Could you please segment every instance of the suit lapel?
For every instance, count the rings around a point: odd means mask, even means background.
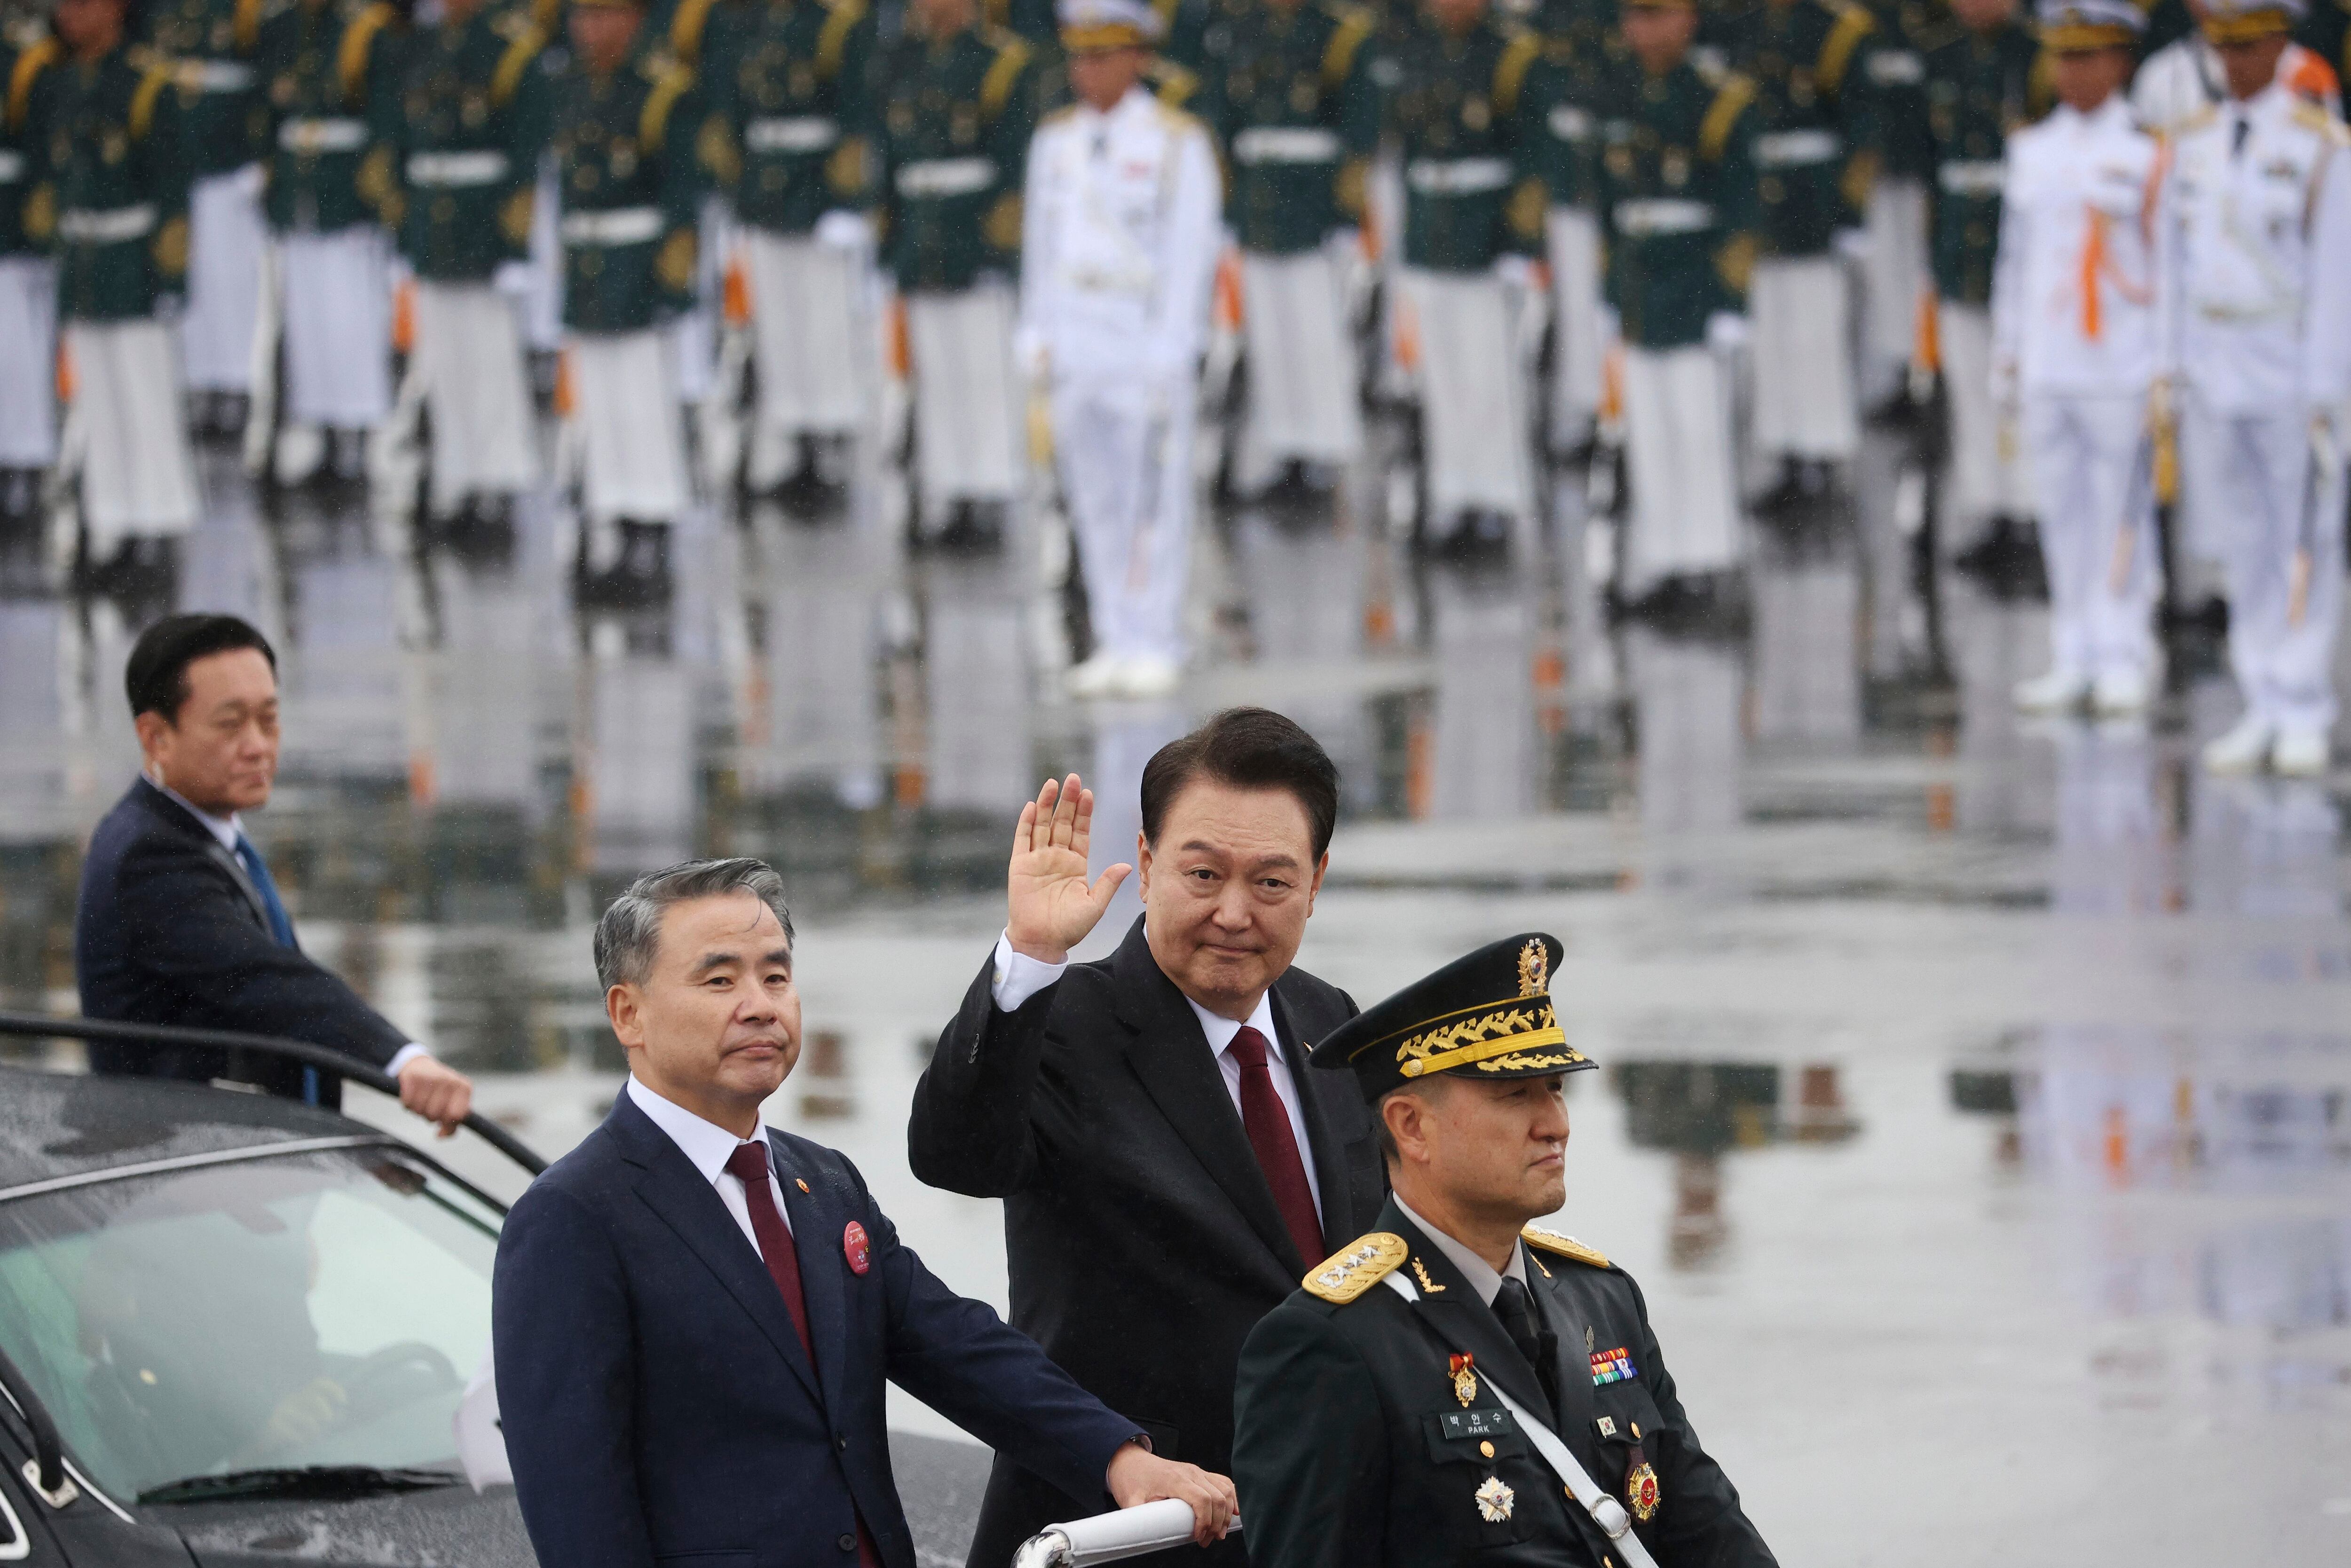
[[[1489,1379],[1539,1418],[1552,1412],[1534,1369],[1506,1333],[1495,1314],[1439,1249],[1392,1202],[1384,1207],[1378,1227],[1402,1236],[1412,1249],[1405,1267],[1416,1260],[1435,1288],[1419,1285],[1416,1270],[1413,1276],[1418,1296],[1414,1311],[1455,1352],[1472,1355],[1477,1375]],[[1443,1375],[1448,1368],[1435,1364],[1430,1375]]]
[[[1294,1281],[1314,1260],[1299,1259],[1196,1018],[1179,989],[1159,968],[1144,940],[1143,921],[1138,919],[1114,957],[1114,1009],[1131,1033],[1125,1051],[1132,1069],[1167,1120],[1268,1249],[1281,1275]]]
[[[1301,1042],[1278,981],[1272,994],[1272,1009],[1280,1047],[1300,1098],[1321,1202],[1322,1228],[1326,1244],[1335,1250],[1359,1232],[1343,1155],[1348,1131],[1337,1121],[1331,1085],[1316,1082],[1317,1072],[1308,1064],[1306,1042]],[[1308,1267],[1317,1260],[1306,1260]]]
[[[274,936],[265,900],[241,862],[221,843],[212,831],[178,803],[142,776],[134,784],[150,813],[165,821],[187,837],[233,881],[261,926]]]
[[[791,1154],[773,1130],[768,1129],[770,1160],[782,1191],[798,1256],[805,1309],[820,1384],[824,1366],[841,1370],[846,1366],[847,1305],[843,1239],[845,1220],[819,1201],[814,1190],[803,1192],[797,1183]]]

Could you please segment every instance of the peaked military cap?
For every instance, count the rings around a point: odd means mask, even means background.
[[[2289,33],[2306,13],[2304,0],[2208,0],[2200,23],[2203,33],[2214,44],[2246,43],[2277,34]]]
[[[2042,0],[2039,9],[2041,41],[2053,52],[2074,52],[2132,45],[2145,27],[2145,16],[2132,0]]]
[[[1549,977],[1562,950],[1555,936],[1531,932],[1489,945],[1448,964],[1356,1016],[1314,1047],[1310,1058],[1316,1066],[1351,1069],[1367,1102],[1427,1075],[1450,1071],[1467,1077],[1499,1079],[1545,1076],[1597,1066],[1565,1040],[1549,994]]]
[[[1155,8],[1143,0],[1057,0],[1056,14],[1063,48],[1075,51],[1147,46],[1160,37],[1162,21]]]

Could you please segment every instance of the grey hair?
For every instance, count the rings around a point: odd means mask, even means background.
[[[649,977],[656,954],[661,924],[665,910],[679,903],[741,892],[750,893],[777,916],[789,945],[793,939],[793,924],[786,903],[783,879],[771,866],[753,857],[686,862],[641,877],[606,908],[594,932],[593,951],[600,985],[607,989],[621,983],[641,984]]]

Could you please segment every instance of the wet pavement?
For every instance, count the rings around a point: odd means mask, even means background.
[[[1609,624],[1592,580],[1609,547],[1573,475],[1505,570],[1426,563],[1380,515],[1378,474],[1320,519],[1225,512],[1197,532],[1189,681],[1166,703],[1071,703],[1059,534],[1023,520],[1000,558],[909,552],[892,481],[868,472],[848,516],[817,525],[769,507],[698,513],[680,528],[670,605],[612,614],[570,603],[569,518],[545,496],[522,507],[512,543],[430,548],[359,505],[258,497],[222,454],[206,455],[210,509],[169,601],[252,615],[282,647],[287,747],[278,799],[252,822],[313,952],[442,1055],[482,1076],[484,1105],[549,1155],[585,1134],[616,1092],[620,1053],[601,1024],[586,936],[600,904],[634,873],[694,853],[760,853],[785,871],[799,918],[809,1047],[771,1119],[851,1152],[909,1239],[959,1289],[1003,1301],[998,1206],[921,1188],[904,1169],[904,1113],[925,1054],[1001,925],[1002,858],[1017,806],[1045,773],[1078,768],[1103,796],[1105,862],[1127,856],[1144,760],[1215,706],[1266,702],[1312,728],[1343,769],[1345,815],[1301,962],[1367,1000],[1480,941],[1539,926],[1566,945],[1553,989],[1572,1038],[1604,1068],[1573,1079],[1566,1228],[1636,1274],[1694,1422],[1788,1563],[2351,1562],[2351,957],[2344,813],[2351,781],[2210,780],[2192,757],[2236,712],[2210,644],[2175,642],[2172,691],[2150,724],[2019,721],[2006,689],[2042,667],[2045,612],[1944,569],[1917,570],[1917,489],[1896,441],[1875,435],[1853,518],[1796,536],[1758,531],[1747,629],[1710,638]],[[22,548],[0,566],[0,1006],[71,1010],[70,924],[79,841],[128,782],[136,756],[118,694],[140,606],[62,591]],[[928,1450],[908,1478],[944,1563],[973,1481],[952,1450]],[[464,1140],[442,1152],[496,1191],[514,1176]],[[893,1416],[910,1437],[952,1430],[904,1400]],[[1134,911],[1123,901],[1088,951],[1105,950]]]

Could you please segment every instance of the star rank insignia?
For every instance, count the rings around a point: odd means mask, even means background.
[[[1482,1519],[1488,1523],[1501,1523],[1510,1519],[1514,1506],[1515,1491],[1497,1476],[1489,1476],[1476,1490],[1474,1499]]]
[[[1468,1354],[1455,1354],[1449,1356],[1449,1374],[1458,1401],[1466,1408],[1477,1398],[1478,1384],[1474,1369],[1474,1356]]]

